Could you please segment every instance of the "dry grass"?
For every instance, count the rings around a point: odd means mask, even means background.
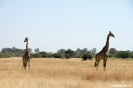
[[[112,60],[108,59],[107,66],[107,70],[105,71],[103,71],[102,61],[101,61],[97,72],[93,66],[94,64],[94,60],[87,61],[83,61],[80,59],[75,59],[75,58],[67,60],[55,59],[47,58],[43,59],[41,58],[35,59],[31,59],[31,68],[30,72],[28,68],[27,67],[27,71],[22,71],[22,59],[20,58],[9,58],[5,59],[0,59],[0,88],[111,88],[115,87],[111,85],[127,85],[128,88],[130,87],[131,88],[133,87],[133,60],[118,60],[116,59]],[[127,86],[123,86],[120,88],[124,88]]]

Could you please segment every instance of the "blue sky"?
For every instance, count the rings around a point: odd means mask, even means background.
[[[1,40],[0,46],[0,50],[3,48],[7,47],[12,48],[13,46],[19,48],[24,49],[25,47],[24,38],[27,37],[29,38],[29,48],[32,48],[33,52],[35,48],[40,48],[40,51],[55,52],[60,49],[67,49],[69,48],[75,50],[78,48],[87,48],[89,49],[96,48],[98,53],[102,48],[103,48],[106,42],[106,38],[110,30],[115,36],[115,38],[110,37],[110,48],[115,48],[118,50],[133,50],[133,1],[131,0],[1,0],[0,3],[0,42]]]

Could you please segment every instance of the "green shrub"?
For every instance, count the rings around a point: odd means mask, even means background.
[[[39,54],[43,57],[41,58],[45,58],[49,56],[47,52],[39,52]]]
[[[84,54],[82,58],[84,60],[88,60],[86,59],[92,60],[93,56],[92,58],[92,55],[88,54]]]
[[[131,57],[131,53],[129,53],[125,51],[119,51],[116,55],[115,57],[120,58],[124,58],[122,59],[129,58]]]
[[[33,57],[36,58],[41,58],[42,57],[41,54],[37,53],[33,54]]]
[[[61,54],[59,53],[54,53],[52,56],[55,58],[62,58]]]

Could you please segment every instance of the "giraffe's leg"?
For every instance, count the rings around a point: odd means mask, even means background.
[[[26,72],[27,61],[26,58],[24,62],[24,68]]]
[[[96,70],[98,70],[98,66],[100,61],[99,59],[96,63]]]
[[[98,57],[98,53],[95,58],[95,62],[96,60],[94,67],[95,65],[96,71],[98,69],[99,61],[100,63],[100,58]]]
[[[96,70],[98,70],[98,66],[100,61],[100,59],[96,58],[95,66]]]
[[[98,66],[97,65],[97,53],[95,57],[95,62],[94,67]]]
[[[103,60],[103,64],[104,70],[105,72],[106,68],[107,58],[106,56]]]
[[[22,69],[23,71],[23,67],[26,72],[26,68],[25,64],[23,64]]]
[[[24,61],[24,65],[23,65],[26,72],[26,63]]]
[[[97,54],[96,57],[96,64],[95,62],[96,66],[96,70],[98,70],[99,62],[100,62],[100,58],[101,58],[99,54]]]
[[[97,65],[96,61],[94,66],[96,67]]]
[[[30,59],[29,57],[28,61],[29,71],[30,69]]]
[[[23,56],[22,61],[23,62],[22,69],[23,71],[23,67],[26,71],[26,61],[25,56]]]
[[[24,67],[25,69],[26,72],[26,66]]]

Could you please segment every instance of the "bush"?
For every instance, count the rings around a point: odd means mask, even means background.
[[[55,58],[62,58],[61,54],[59,53],[54,53],[52,56]]]
[[[82,58],[83,55],[81,54],[77,54],[73,57],[76,58]]]
[[[42,52],[38,53],[43,57],[41,58],[45,58],[49,56],[47,52]]]
[[[68,59],[72,57],[68,54],[66,54],[64,55],[65,59]]]
[[[133,54],[131,54],[131,58],[133,58]]]
[[[93,56],[92,58],[92,55],[88,54],[84,54],[82,58],[84,59],[82,60],[88,60],[86,59],[92,60]]]
[[[33,57],[36,58],[41,58],[42,57],[41,54],[37,53],[33,54]]]
[[[119,51],[116,55],[115,57],[119,58],[123,58],[123,59],[131,57],[131,53],[129,53],[125,51]]]
[[[0,58],[6,58],[11,57],[8,53],[7,55],[2,53],[0,54]]]

